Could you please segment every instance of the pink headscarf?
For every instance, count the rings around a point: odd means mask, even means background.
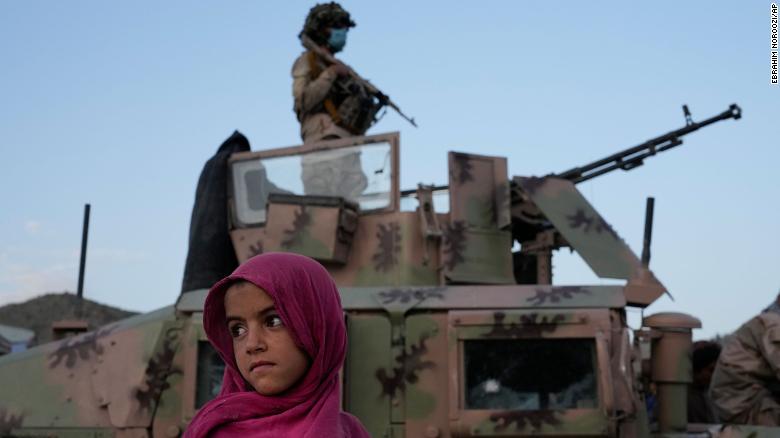
[[[285,253],[266,253],[250,259],[212,287],[205,302],[203,321],[206,334],[226,364],[221,390],[218,396],[202,407],[190,424],[184,438],[219,437],[318,437],[369,438],[368,434],[356,418],[340,410],[338,373],[343,364],[346,350],[346,333],[339,293],[330,275],[320,264],[305,256]],[[311,359],[311,366],[302,379],[291,389],[279,396],[264,396],[247,386],[236,365],[232,344],[225,318],[224,297],[227,289],[238,280],[246,280],[265,290],[274,301],[276,309],[297,344]]]

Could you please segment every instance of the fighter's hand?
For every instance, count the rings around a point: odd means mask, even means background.
[[[336,63],[328,67],[329,70],[336,75],[341,77],[349,75],[349,69],[344,64],[338,63]]]

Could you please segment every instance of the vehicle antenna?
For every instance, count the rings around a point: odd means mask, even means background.
[[[646,203],[646,209],[645,226],[643,244],[643,249],[641,259],[643,266],[647,268],[649,265],[651,255],[650,250],[653,223],[654,201],[654,197],[648,197]]]
[[[84,215],[82,237],[79,271],[77,294],[78,299],[77,318],[81,318],[81,310],[83,298],[83,289],[85,266],[87,247],[89,225],[90,211],[91,207],[89,203],[86,203],[84,209]]]

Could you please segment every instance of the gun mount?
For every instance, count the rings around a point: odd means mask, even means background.
[[[515,274],[519,283],[542,284],[552,284],[551,260],[552,251],[565,247],[572,247],[571,243],[561,231],[567,229],[564,218],[559,218],[559,224],[552,224],[549,216],[544,214],[537,202],[532,201],[535,184],[531,184],[531,191],[522,186],[517,179],[513,179],[511,188],[512,198],[512,235],[521,245],[521,250],[515,254]],[[644,159],[683,144],[682,137],[699,129],[723,120],[732,119],[737,120],[741,118],[741,108],[736,104],[731,104],[726,111],[700,122],[693,122],[688,106],[683,104],[683,110],[686,120],[685,126],[585,165],[576,167],[560,173],[548,175],[544,178],[565,180],[573,184],[578,184],[619,169],[626,171],[634,169],[644,164]],[[581,223],[585,226],[591,226],[586,217],[573,217],[567,219],[573,224]],[[583,253],[585,260],[595,269],[587,254]],[[615,278],[613,273],[604,273],[606,277]],[[625,278],[619,273],[617,278]]]

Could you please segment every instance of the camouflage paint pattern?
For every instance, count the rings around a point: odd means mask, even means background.
[[[86,427],[146,431],[152,424],[155,412],[160,406],[160,395],[170,388],[170,381],[181,375],[181,370],[173,364],[179,347],[183,323],[175,319],[173,307],[168,307],[155,312],[130,318],[94,331],[37,347],[19,354],[0,358],[0,385],[11,398],[2,397],[0,404],[5,411],[15,413],[18,427],[33,428],[42,432],[51,429]],[[29,381],[41,381],[40,385],[29,387]]]
[[[449,152],[448,157],[450,200],[450,214],[452,223],[463,222],[468,229],[506,229],[511,223],[509,207],[510,203],[509,183],[507,176],[507,159],[502,157],[494,157],[454,152]]]
[[[511,253],[507,250],[512,247],[511,233],[507,231],[465,228],[462,223],[456,222],[445,227],[442,249],[442,255],[445,280],[452,283],[515,284],[512,270],[512,262]]]
[[[595,210],[570,181],[553,177],[516,177],[512,180],[530,197],[534,204],[550,221],[573,249],[577,251],[599,277],[629,280],[629,287],[626,292],[628,302],[633,305],[644,307],[650,304],[667,291],[650,270],[643,266],[638,258],[606,220]]]
[[[564,412],[541,414],[537,412],[482,413],[453,406],[452,402],[458,400],[458,343],[464,339],[565,338],[596,338],[596,332],[610,332],[610,311],[601,307],[610,300],[599,302],[589,294],[572,294],[562,288],[558,303],[561,310],[539,309],[532,303],[538,291],[525,287],[484,286],[472,288],[464,286],[452,286],[445,288],[414,289],[410,288],[383,290],[378,288],[342,289],[342,295],[351,335],[347,371],[356,375],[346,377],[348,400],[347,407],[369,425],[372,436],[382,436],[399,422],[405,426],[405,436],[451,436],[463,424],[468,424],[472,433],[499,436],[517,436],[519,429],[534,433],[543,433],[546,426],[551,434],[567,433],[577,430],[607,430],[604,415],[591,412]],[[360,331],[373,329],[372,333],[385,333],[379,339],[390,338],[392,313],[398,310],[393,306],[402,306],[406,312],[403,322],[404,347],[400,355],[391,354],[390,343],[375,342],[375,337],[356,336]],[[507,311],[448,311],[447,307],[456,306],[477,308],[482,307],[474,301],[457,303],[459,293],[469,290],[494,298],[504,294]],[[378,393],[353,390],[351,385],[357,381],[362,388],[375,387]],[[400,416],[393,418],[392,407],[404,407]],[[375,297],[370,301],[357,300],[367,295]],[[353,408],[356,395],[363,401]],[[573,311],[567,305],[584,307]],[[364,382],[372,374],[376,381]],[[526,311],[518,311],[517,307],[528,307]],[[387,313],[376,313],[380,309],[385,309]],[[609,387],[605,382],[603,392]]]
[[[349,343],[343,376],[343,407],[361,420],[372,436],[393,438],[490,436],[497,437],[548,436],[655,438],[702,436],[730,438],[780,436],[775,428],[711,425],[702,431],[679,426],[679,432],[654,432],[643,403],[647,384],[639,378],[639,350],[629,342],[631,330],[626,321],[626,306],[646,307],[666,290],[571,183],[557,178],[513,177],[510,191],[506,158],[456,153],[448,155],[450,207],[446,214],[432,211],[432,187],[418,186],[418,211],[400,211],[398,133],[330,141],[265,151],[234,154],[230,163],[258,157],[281,157],[379,142],[391,144],[389,205],[383,209],[360,212],[351,219],[334,197],[324,203],[307,196],[289,197],[287,203],[271,195],[264,223],[245,226],[234,220],[229,232],[240,262],[266,251],[294,251],[320,259],[338,283],[345,314]],[[204,394],[203,377],[209,349],[201,322],[206,289],[182,294],[175,306],[122,321],[92,332],[0,358],[0,436],[105,437],[178,437],[193,417]],[[511,247],[522,236],[523,250],[542,256],[567,245],[577,250],[599,276],[626,279],[625,286],[515,284]],[[544,366],[516,375],[521,358],[534,358],[532,346],[543,346],[542,354],[551,354],[554,345],[585,347],[574,362],[586,365],[582,379],[562,389],[538,389],[536,408],[492,396],[496,391],[515,390],[511,378],[503,389],[478,373],[493,360],[520,383],[535,385],[570,368],[566,363],[544,362]],[[674,357],[654,363],[651,371],[660,387],[663,411],[684,412],[680,390],[690,377],[690,359],[674,341],[671,354],[655,351],[655,356]],[[583,388],[593,392],[568,404],[555,404]]]
[[[342,269],[336,268],[329,270],[339,286],[386,286],[415,285],[422,286],[439,284],[438,261],[438,253],[429,250],[426,257],[426,248],[431,248],[420,233],[419,216],[412,212],[399,212],[391,214],[361,216],[355,236],[348,264]]]
[[[504,230],[511,224],[510,209],[510,195],[506,159],[501,157],[493,157],[454,152],[450,152],[448,156],[450,203],[449,221],[444,223],[441,253],[445,281],[450,283],[503,284],[515,284],[511,255],[512,238],[510,232]]]
[[[346,263],[357,224],[356,206],[348,206],[343,202],[334,202],[335,205],[324,205],[317,202],[316,197],[311,197],[286,195],[283,199],[270,199],[267,208],[266,236],[262,245],[265,251],[296,252],[324,262]]]
[[[372,436],[383,436],[390,422],[391,408],[391,399],[384,394],[385,388],[377,383],[376,377],[377,370],[390,368],[393,360],[390,349],[391,341],[391,326],[389,321],[383,313],[361,313],[353,315],[347,315],[347,325],[349,342],[346,361],[350,366],[345,366],[344,377],[344,408],[360,418],[363,424]],[[359,335],[363,333],[372,333],[370,337]]]
[[[19,354],[0,358],[0,384],[4,389],[0,394],[0,436],[95,437],[178,437],[195,413],[195,389],[198,361],[197,349],[200,341],[205,341],[200,314],[184,306],[184,311],[177,311],[170,306],[151,313],[130,318],[88,333],[37,347]],[[30,381],[42,383],[30,386]]]
[[[777,382],[777,365],[780,361],[780,314],[773,310],[763,312],[752,318],[737,329],[729,342],[725,344],[712,377],[711,392],[714,407],[720,418],[725,418],[734,423],[773,426],[780,424],[780,403],[772,388],[768,388],[763,382]]]
[[[552,177],[540,178],[515,177],[514,181],[519,184],[557,229],[600,277],[615,278],[629,280],[641,265],[639,260],[601,215],[591,206],[570,181]]]
[[[263,253],[265,249],[266,228],[262,227],[251,227],[249,228],[236,228],[230,231],[230,235],[239,263],[241,263],[256,255]]]

